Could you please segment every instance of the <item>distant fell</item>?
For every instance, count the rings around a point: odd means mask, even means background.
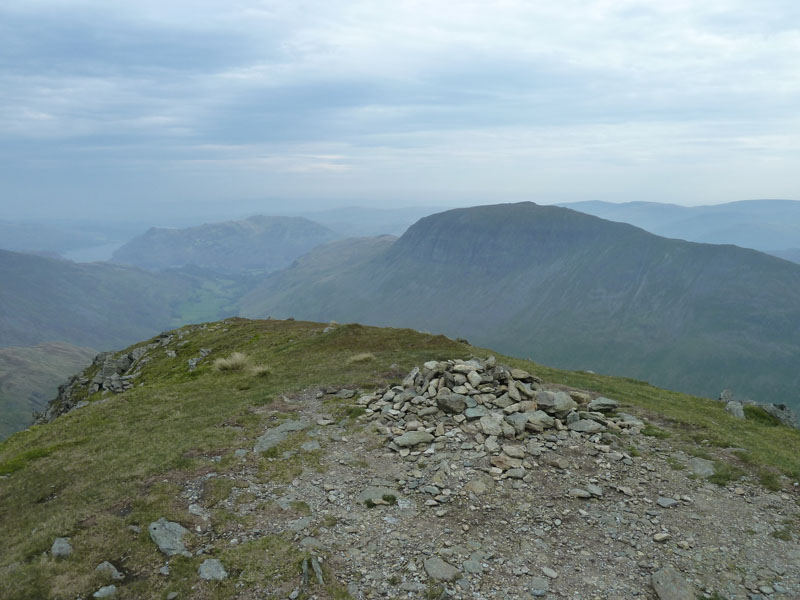
[[[280,217],[254,216],[241,221],[230,221],[180,229],[153,228],[121,247],[113,254],[112,261],[153,270],[189,266],[195,266],[223,272],[268,272],[287,266],[296,258],[314,247],[338,237],[333,231],[322,225],[301,217]]]
[[[269,277],[242,301],[243,315],[363,322],[371,324],[413,327],[458,337],[559,367],[627,375],[669,388],[714,397],[725,387],[754,400],[798,404],[800,345],[800,266],[755,251],[727,245],[698,244],[656,236],[629,224],[611,222],[565,208],[521,203],[452,210],[421,219],[393,244],[366,246],[362,260],[347,259],[321,277],[301,261]]]
[[[731,244],[767,252],[798,263],[798,255],[784,250],[800,247],[800,201],[786,200],[748,200],[721,204],[689,207],[651,202],[637,202],[615,203],[597,201],[577,202],[562,206],[613,221],[629,223],[661,236],[699,242],[719,244]]]

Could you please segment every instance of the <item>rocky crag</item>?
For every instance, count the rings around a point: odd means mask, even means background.
[[[733,392],[728,389],[724,389],[720,394],[719,401],[725,403],[725,408],[727,412],[736,418],[741,419],[746,419],[744,406],[753,406],[759,408],[775,419],[780,424],[796,429],[800,429],[800,420],[795,412],[787,404],[762,403],[747,399],[739,400],[735,398]]]
[[[204,584],[241,578],[236,598],[424,598],[479,599],[578,598],[596,600],[788,599],[800,597],[800,545],[786,528],[799,509],[794,494],[768,492],[751,480],[712,484],[717,466],[710,460],[690,455],[647,433],[651,426],[614,400],[564,386],[548,384],[527,371],[506,367],[491,358],[428,362],[410,372],[399,385],[363,392],[353,388],[316,388],[284,397],[264,412],[273,416],[266,430],[248,446],[235,449],[236,469],[217,473],[218,455],[208,456],[209,468],[200,476],[182,481],[181,501],[194,519],[181,524],[164,519],[129,527],[134,537],[146,536],[164,559],[159,573],[166,579],[181,557],[198,557],[196,597],[206,597]],[[274,552],[297,552],[298,571],[267,587],[247,585],[247,568],[234,563],[230,549],[275,539],[284,540]],[[108,576],[94,597],[124,596],[126,579],[142,574],[126,573],[124,565],[104,562],[96,567]],[[318,465],[288,480],[262,478],[264,460],[276,467],[300,459]],[[334,412],[344,402],[351,402],[359,427],[345,427]],[[214,481],[228,482],[229,493],[214,506],[204,491]],[[218,523],[212,513],[221,506],[237,519]],[[64,553],[67,540],[55,540],[52,552]],[[81,385],[107,385],[93,379]],[[170,600],[181,596],[167,590]],[[148,345],[153,352],[162,342]]]
[[[183,337],[197,328],[189,327],[169,333],[162,333],[153,342],[138,346],[128,352],[104,352],[97,355],[93,360],[91,365],[59,386],[56,398],[51,401],[43,413],[35,415],[37,424],[52,422],[56,418],[75,409],[82,408],[89,404],[87,397],[98,392],[116,394],[120,394],[134,387],[136,379],[141,375],[142,368],[152,360],[152,353],[158,349],[164,348],[166,356],[174,358],[177,351],[168,347],[175,340],[175,347],[184,344]],[[198,356],[187,360],[189,370],[194,370],[199,362],[210,353],[209,349],[201,349]]]

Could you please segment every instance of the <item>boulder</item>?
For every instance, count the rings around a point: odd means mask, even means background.
[[[59,559],[66,558],[72,554],[73,549],[68,539],[63,537],[60,537],[55,539],[51,547],[51,554],[54,558]]]
[[[743,410],[743,406],[740,402],[736,401],[731,401],[726,404],[725,410],[735,418],[740,419],[745,419],[745,415]]]
[[[181,539],[190,532],[178,523],[168,521],[162,517],[155,522],[151,523],[148,528],[151,539],[158,546],[160,551],[169,556],[186,553],[186,549]]]

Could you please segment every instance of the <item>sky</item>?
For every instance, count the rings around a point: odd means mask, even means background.
[[[419,205],[453,206],[527,200],[545,204],[590,200],[623,201],[642,200],[697,205],[753,198],[800,198],[800,4],[794,0],[724,0],[472,1],[204,0],[4,0],[0,6],[0,219],[52,217],[148,218],[152,215],[229,215],[256,212],[282,213],[344,205],[391,207]]]

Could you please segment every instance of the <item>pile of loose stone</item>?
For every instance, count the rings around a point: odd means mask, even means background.
[[[550,430],[563,436],[600,438],[600,434],[607,431],[632,434],[639,433],[644,426],[642,421],[631,415],[615,412],[619,405],[615,400],[599,397],[592,400],[589,393],[573,390],[544,389],[541,379],[523,370],[498,365],[494,357],[484,360],[478,359],[425,362],[422,370],[415,368],[402,383],[381,394],[361,396],[357,402],[366,408],[367,417],[385,422],[383,433],[392,438],[388,445],[403,457],[410,456],[416,447],[447,439],[448,432],[455,428],[469,436],[473,441],[462,444],[462,448],[491,454],[491,474],[524,480],[528,474],[525,459],[527,455],[541,456],[541,439],[535,435]]]

